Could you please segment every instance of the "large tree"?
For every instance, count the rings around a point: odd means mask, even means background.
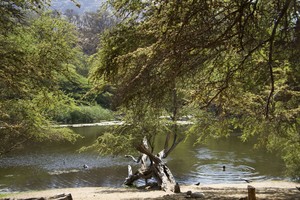
[[[102,37],[101,48],[94,58],[94,69],[92,77],[98,87],[105,81],[116,87],[116,94],[115,105],[123,105],[128,109],[133,110],[136,116],[143,116],[143,110],[153,109],[159,112],[174,100],[174,91],[182,91],[185,100],[181,105],[192,108],[197,114],[197,123],[192,129],[199,129],[199,140],[203,140],[209,135],[217,137],[230,135],[233,131],[240,130],[242,140],[247,140],[251,136],[257,136],[258,144],[281,153],[287,166],[295,177],[299,179],[300,163],[300,136],[299,115],[300,89],[299,62],[297,54],[299,53],[299,16],[300,2],[295,0],[235,0],[231,1],[219,0],[202,1],[192,0],[157,0],[153,1],[135,0],[122,1],[110,0],[110,4],[118,16],[124,18],[117,26]],[[143,134],[140,128],[135,135]],[[139,117],[140,121],[148,118]]]
[[[73,68],[72,64],[78,52],[76,48],[77,38],[74,27],[65,21],[51,15],[51,13],[41,14],[41,8],[49,1],[1,1],[0,5],[1,19],[3,22],[0,26],[0,86],[0,151],[0,155],[4,154],[24,143],[30,141],[40,141],[44,139],[56,140],[61,139],[73,140],[76,136],[69,130],[51,128],[51,123],[49,113],[58,108],[65,108],[73,102],[64,93],[59,90],[59,81],[62,76],[68,77],[69,71]]]

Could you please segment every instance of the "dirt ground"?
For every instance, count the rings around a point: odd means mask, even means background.
[[[53,189],[41,191],[33,191],[9,194],[3,199],[21,199],[37,197],[49,197],[64,193],[67,194],[71,194],[74,200],[99,200],[105,199],[109,200],[116,199],[132,199],[136,200],[141,199],[161,199],[178,200],[191,198],[187,195],[187,191],[190,191],[194,194],[199,194],[204,197],[197,199],[210,199],[214,200],[219,199],[245,199],[247,196],[247,189],[248,185],[255,187],[257,199],[284,200],[300,200],[300,191],[295,187],[300,185],[299,183],[279,181],[266,181],[262,182],[256,182],[241,184],[226,184],[204,185],[200,184],[199,186],[194,185],[186,186],[181,186],[181,194],[175,194],[171,192],[166,192],[158,190],[135,189],[131,188],[109,188],[97,187],[75,188],[71,188]]]

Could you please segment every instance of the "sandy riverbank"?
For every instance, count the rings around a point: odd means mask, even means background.
[[[241,184],[216,184],[212,185],[208,184],[196,186],[196,185],[187,186],[181,185],[181,194],[174,194],[171,192],[167,192],[155,190],[147,190],[127,188],[111,188],[97,187],[75,188],[52,189],[41,191],[32,191],[15,194],[11,194],[6,197],[7,198],[15,199],[37,197],[48,197],[64,193],[67,194],[71,193],[74,200],[99,200],[105,199],[109,200],[116,199],[177,199],[186,199],[186,191],[199,192],[203,193],[205,197],[204,199],[239,199],[247,196],[247,186],[250,185],[256,188],[256,192],[258,199],[296,199],[300,200],[300,191],[295,188],[300,185],[299,183],[280,181],[265,181],[263,182],[256,182]]]

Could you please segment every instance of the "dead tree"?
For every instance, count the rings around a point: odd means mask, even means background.
[[[135,147],[142,155],[137,159],[130,155],[125,156],[130,157],[136,162],[141,164],[141,166],[133,175],[131,165],[128,165],[128,176],[125,180],[124,185],[132,185],[136,180],[141,179],[145,179],[146,184],[147,186],[147,180],[151,178],[155,179],[157,184],[161,189],[165,191],[169,191],[178,192],[179,188],[171,171],[163,160],[163,159],[167,157],[170,153],[178,144],[183,139],[177,139],[177,135],[175,133],[171,147],[169,149],[170,132],[166,138],[164,149],[156,155],[153,154],[150,149],[146,138],[143,139],[143,143]]]

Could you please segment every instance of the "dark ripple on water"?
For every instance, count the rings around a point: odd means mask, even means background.
[[[256,162],[253,159],[249,158],[245,155],[241,156],[234,152],[216,151],[204,148],[199,148],[197,156],[199,159],[199,163],[195,164],[194,169],[191,173],[191,177],[190,182],[197,182],[201,181],[203,183],[210,183],[214,184],[219,183],[243,183],[247,180],[252,181],[258,181],[267,179],[265,176],[259,174],[252,166],[248,166]],[[223,171],[223,166],[225,166],[225,171]]]
[[[266,176],[261,176],[257,171],[256,173],[255,169],[249,166],[243,165],[232,165],[228,164],[226,165],[226,169],[227,170],[223,171],[223,165],[221,164],[208,164],[204,165],[197,166],[195,171],[191,172],[191,179],[195,179],[195,182],[200,181],[203,183],[238,183],[245,182],[245,180],[254,181],[264,180]]]

